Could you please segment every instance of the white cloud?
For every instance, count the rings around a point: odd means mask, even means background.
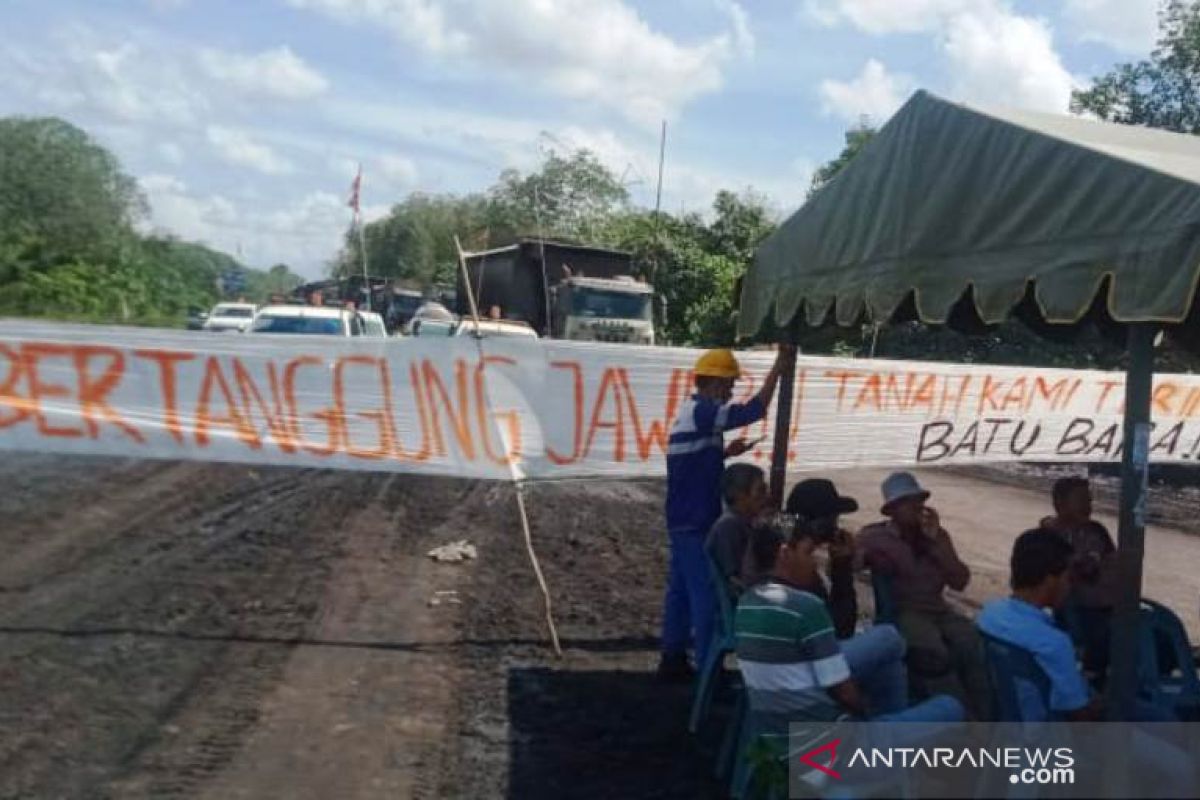
[[[247,167],[268,175],[278,175],[290,173],[295,169],[289,162],[276,154],[269,146],[255,141],[244,131],[226,127],[211,125],[206,128],[206,138],[220,157],[231,164]]]
[[[295,100],[310,98],[325,92],[330,84],[323,76],[285,46],[252,55],[245,55],[209,49],[201,50],[199,60],[203,69],[211,78],[251,96],[264,96]]]
[[[1051,30],[1044,21],[1012,14],[1002,10],[986,10],[982,12],[954,16],[948,21],[943,45],[951,65],[953,94],[959,98],[977,103],[1004,105],[1066,113],[1074,82],[1054,48]]]
[[[1063,15],[1065,20],[1081,40],[1101,42],[1123,53],[1142,55],[1153,49],[1158,37],[1157,13],[1160,4],[1159,0],[1066,0]]]
[[[946,16],[956,13],[967,12],[984,5],[990,5],[992,0],[806,0],[804,10],[808,17],[822,26],[833,27],[844,21],[863,31],[874,35],[921,32],[936,28]]]
[[[262,267],[282,261],[308,277],[319,277],[324,266],[317,258],[332,258],[340,246],[350,220],[350,213],[343,198],[328,192],[309,192],[281,208],[261,209],[253,202],[238,202],[223,195],[196,193],[183,181],[174,175],[154,174],[141,178],[140,183],[151,208],[150,230],[200,242],[228,253],[241,252],[247,263]],[[370,220],[380,213],[380,208],[366,208]]]
[[[945,67],[951,94],[959,99],[977,103],[1011,105],[1042,110],[1066,112],[1074,83],[1054,46],[1052,30],[1046,20],[1017,13],[1007,0],[809,0],[805,10],[814,21],[829,26],[845,23],[870,34],[919,33],[933,34],[946,61]]]
[[[877,124],[886,121],[903,102],[914,86],[908,75],[891,75],[882,63],[872,58],[864,65],[859,75],[851,80],[842,82],[829,79],[822,81],[819,87],[824,113],[834,115],[851,122],[858,122],[864,115]]]
[[[395,154],[383,154],[377,160],[380,171],[385,178],[395,184],[405,187],[410,187],[417,182],[418,172],[415,162],[407,157]]]
[[[729,16],[733,35],[733,40],[738,52],[742,55],[748,57],[753,55],[756,47],[756,41],[751,29],[749,16],[745,9],[738,3],[731,0],[716,0],[718,7]]]
[[[203,93],[198,92],[178,63],[133,35],[118,43],[98,36],[83,26],[73,26],[57,32],[41,43],[8,42],[0,52],[0,74],[4,74],[7,87],[24,95],[27,101],[61,112],[91,113],[112,123],[190,125],[207,112],[209,105]]]
[[[151,211],[149,227],[154,230],[173,234],[186,239],[199,241],[231,253],[236,249],[237,238],[227,238],[226,233],[239,223],[240,216],[232,201],[220,195],[197,197],[189,193],[186,183],[173,175],[153,174],[140,178],[139,183],[146,196]]]
[[[647,126],[676,115],[689,101],[721,87],[724,67],[739,53],[754,46],[745,11],[732,0],[720,0],[719,5],[728,11],[732,29],[692,44],[683,44],[653,29],[622,0],[447,0],[436,4],[430,0],[288,0],[294,6],[320,11],[346,23],[365,23],[384,27],[404,45],[455,67],[466,66],[501,74],[576,101],[600,105]]]

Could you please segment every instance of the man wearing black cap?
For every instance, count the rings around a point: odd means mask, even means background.
[[[826,546],[828,555],[828,587],[820,580],[806,590],[825,600],[838,637],[843,639],[853,635],[857,619],[857,604],[853,575],[855,547],[852,535],[840,527],[840,515],[855,512],[859,507],[857,501],[852,498],[840,496],[832,482],[825,479],[808,479],[794,486],[787,499],[785,506],[786,512],[795,517],[796,536],[811,538],[816,546]]]

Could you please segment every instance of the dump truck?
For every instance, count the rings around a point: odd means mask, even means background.
[[[655,340],[652,311],[654,294],[651,286],[633,276],[631,254],[622,251],[534,239],[523,239],[511,246],[465,254],[466,277],[460,271],[455,299],[455,312],[464,317],[471,317],[470,298],[472,292],[481,316],[525,321],[542,337],[575,340],[654,345]]]

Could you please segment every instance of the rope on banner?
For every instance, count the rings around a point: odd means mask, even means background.
[[[563,654],[552,611],[552,600],[533,544],[524,495],[524,482],[518,473],[515,464],[510,462],[509,466],[516,494],[517,505],[522,526],[524,542],[529,559],[542,595],[545,619],[553,648],[557,656],[561,658]],[[454,236],[454,240],[464,284],[475,325],[475,330],[481,359],[483,355],[483,341],[477,302],[470,284],[470,278],[466,266],[465,255],[458,237]],[[489,412],[489,418],[495,419],[490,396],[485,379],[483,398]]]

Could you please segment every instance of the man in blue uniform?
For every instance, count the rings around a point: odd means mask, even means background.
[[[702,661],[711,638],[716,604],[703,545],[710,529],[722,513],[720,487],[725,459],[741,456],[755,446],[743,439],[724,445],[723,431],[745,427],[763,419],[775,394],[783,357],[793,346],[781,345],[775,364],[768,373],[759,392],[745,404],[732,403],[733,388],[742,371],[733,353],[726,349],[708,350],[697,361],[694,370],[697,392],[684,404],[670,434],[667,458],[668,483],[666,513],[670,543],[669,576],[664,605],[661,660],[658,675],[665,680],[688,680],[695,673],[687,657],[688,640],[693,641],[698,661]]]

